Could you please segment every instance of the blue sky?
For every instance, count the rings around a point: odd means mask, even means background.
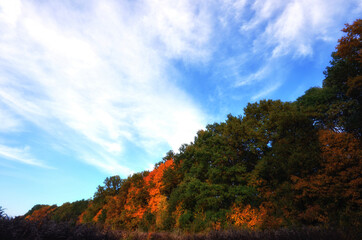
[[[197,131],[210,123],[223,121],[228,113],[240,115],[247,103],[265,99],[280,99],[284,101],[293,101],[310,87],[321,86],[324,70],[329,61],[345,23],[351,23],[362,14],[362,3],[358,0],[219,0],[197,1],[191,0],[177,1],[143,0],[127,1],[89,0],[69,1],[0,0],[0,205],[12,216],[23,214],[35,204],[61,204],[65,202],[90,198],[106,177],[117,174],[124,178],[135,172],[150,169],[171,149],[177,151],[181,144],[191,142]]]

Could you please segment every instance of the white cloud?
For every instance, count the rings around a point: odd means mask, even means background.
[[[288,68],[284,66],[286,62],[306,57],[312,57],[315,53],[316,45],[326,41],[330,44],[335,44],[338,38],[340,33],[339,29],[343,27],[343,23],[353,10],[355,16],[360,6],[360,1],[354,0],[348,2],[341,0],[294,0],[290,1],[278,0],[251,0],[243,1],[240,8],[233,7],[233,1],[223,0],[223,4],[229,7],[221,14],[231,15],[236,17],[228,17],[227,21],[223,18],[223,26],[238,24],[240,30],[239,34],[239,38],[234,38],[230,45],[233,45],[233,59],[225,59],[220,65],[221,72],[226,72],[226,77],[234,79],[232,86],[241,89],[246,86],[255,86],[254,89],[247,93],[254,100],[267,96],[278,89],[287,80],[283,78]],[[241,44],[236,49],[235,44],[238,40]],[[267,88],[260,90],[261,85],[268,86]],[[269,85],[272,81],[273,85]]]
[[[267,20],[274,17],[279,10],[284,6],[286,2],[282,0],[283,1],[277,1],[273,0],[271,1],[257,0],[252,4],[251,9],[251,11],[255,12],[255,14],[251,20],[241,26],[241,30],[245,31],[246,30],[251,30],[257,27],[262,23]]]
[[[192,60],[196,58],[199,62],[202,58],[206,59],[209,58],[210,53],[208,44],[211,32],[211,17],[210,13],[203,3],[198,1],[172,1],[150,0],[144,0],[142,5],[145,13],[142,17],[142,24],[149,32],[153,40],[159,40],[160,48],[165,51],[166,56],[173,58],[184,58],[188,60]]]
[[[29,151],[31,149],[28,147],[20,148],[10,147],[3,145],[0,144],[0,157],[10,160],[20,162],[25,164],[32,165],[40,167],[43,167],[50,168],[45,165],[36,159],[31,155]]]
[[[172,2],[146,0],[127,4],[119,4],[115,1],[87,2],[81,11],[66,4],[33,2],[29,1],[17,2],[16,10],[1,3],[0,26],[5,26],[0,32],[0,100],[8,109],[25,120],[33,123],[58,139],[67,138],[63,140],[68,148],[71,143],[68,139],[77,139],[79,144],[87,144],[87,147],[72,148],[81,158],[95,166],[110,172],[117,168],[124,172],[130,171],[114,159],[122,152],[126,141],[131,142],[151,152],[155,150],[155,145],[167,143],[175,150],[183,143],[192,140],[196,131],[204,126],[203,112],[196,106],[189,96],[175,85],[173,79],[169,79],[169,71],[173,69],[169,64],[169,59],[181,59],[185,61],[207,61],[211,53],[208,49],[210,34],[209,17],[200,4],[195,4],[191,1],[181,1],[176,8]],[[92,148],[96,157],[84,156],[87,148]],[[64,132],[71,134],[64,136]]]
[[[236,82],[234,86],[237,87],[239,87],[247,85],[252,85],[256,83],[265,79],[268,74],[270,74],[270,63],[263,66],[258,70],[254,73],[247,75],[248,76],[239,77]]]
[[[21,4],[20,0],[13,0],[11,1],[2,1],[0,4],[0,21],[10,25],[13,26],[16,24],[17,19],[21,12]]]
[[[219,9],[223,13],[219,15],[218,18],[219,21],[223,27],[227,27],[229,23],[229,21],[237,21],[241,19],[243,15],[245,10],[247,9],[248,0],[220,0],[220,1],[216,3]]]
[[[0,105],[0,117],[1,121],[0,128],[0,133],[3,132],[17,132],[21,130],[22,126],[22,122],[11,113],[5,109],[3,109]]]
[[[260,91],[253,96],[252,95],[251,100],[255,101],[259,99],[265,98],[267,96],[271,93],[277,90],[282,84],[282,82],[280,81],[273,81],[275,82],[270,82]]]
[[[266,0],[262,1],[255,1],[252,7],[254,13],[251,20],[242,25],[241,30],[246,31],[260,29],[264,29],[254,42],[255,50],[260,51],[265,51],[265,46],[273,47],[272,56],[277,57],[290,54],[295,57],[300,56],[307,56],[313,54],[313,45],[317,39],[328,41],[332,40],[334,34],[330,32],[332,28],[335,32],[335,24],[352,9],[358,4],[358,1],[352,1],[348,4],[342,0],[333,0],[329,1],[321,0],[295,0],[286,2],[282,0]]]

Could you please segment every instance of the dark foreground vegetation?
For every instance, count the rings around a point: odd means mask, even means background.
[[[359,240],[360,236],[358,232],[345,231],[326,229],[315,227],[292,229],[266,230],[260,231],[237,230],[235,229],[214,231],[210,231],[205,233],[193,233],[193,234],[178,232],[164,232],[160,233],[132,232],[116,230],[108,230],[96,225],[90,224],[80,224],[76,225],[66,222],[58,223],[54,221],[39,222],[26,220],[22,217],[11,218],[3,217],[0,220],[0,239],[3,240],[290,240],[288,239],[305,240]]]
[[[362,66],[362,20],[357,20],[351,25],[346,24],[345,36],[340,39],[330,65],[326,69],[322,87],[312,87],[294,102],[283,102],[279,100],[262,100],[256,103],[249,103],[241,116],[228,115],[225,122],[211,124],[197,133],[194,142],[182,145],[177,153],[170,151],[154,170],[134,174],[125,179],[115,176],[106,178],[103,186],[99,186],[92,199],[66,203],[61,206],[51,205],[36,205],[22,217],[11,219],[2,216],[0,239],[216,239],[361,239],[362,199]]]

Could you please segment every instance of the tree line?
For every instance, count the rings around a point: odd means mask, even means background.
[[[244,109],[244,114],[239,116],[228,115],[224,122],[207,125],[205,129],[198,131],[193,143],[181,145],[178,154],[170,150],[160,163],[155,165],[155,170],[136,173],[125,179],[115,176],[106,178],[103,185],[98,187],[92,199],[66,203],[61,206],[35,205],[24,217],[29,220],[36,221],[53,220],[57,222],[70,222],[74,224],[94,223],[106,228],[118,230],[168,231],[175,229],[191,232],[236,228],[251,229],[276,229],[293,226],[312,226],[342,228],[349,227],[361,229],[362,152],[361,148],[362,128],[362,90],[362,42],[361,38],[362,20],[358,19],[351,25],[347,24],[342,31],[346,34],[339,40],[330,64],[324,72],[323,87],[312,87],[294,102],[283,102],[279,100],[264,100],[254,103],[249,103]]]

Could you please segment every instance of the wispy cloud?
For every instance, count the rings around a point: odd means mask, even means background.
[[[270,63],[269,65],[265,65],[263,66],[258,70],[257,71],[246,76],[239,76],[239,81],[235,82],[235,87],[239,87],[247,85],[252,85],[260,81],[265,80],[266,76],[270,73]]]
[[[255,101],[259,99],[265,98],[267,96],[278,89],[282,84],[282,82],[281,81],[277,81],[275,82],[271,82],[268,84],[258,92],[254,95],[251,98],[251,100]]]
[[[290,1],[278,0],[272,0],[240,1],[242,4],[235,5],[234,1],[223,0],[224,9],[222,13],[229,17],[223,17],[223,26],[239,24],[239,37],[234,37],[231,44],[235,45],[235,41],[239,41],[241,45],[237,48],[233,46],[233,58],[238,58],[242,57],[242,61],[232,61],[232,59],[227,59],[222,62],[220,69],[224,72],[229,72],[226,76],[234,78],[233,86],[237,88],[241,88],[246,86],[259,85],[264,82],[268,87],[272,81],[273,86],[261,91],[258,86],[255,90],[250,89],[250,96],[252,100],[256,100],[262,97],[266,97],[280,87],[285,80],[278,71],[285,71],[282,66],[285,58],[292,59],[299,59],[314,56],[316,44],[323,42],[331,42],[335,43],[340,33],[339,29],[344,25],[338,26],[351,12],[357,13],[359,11],[361,4],[359,0],[352,0],[347,2],[342,0],[333,0],[329,1],[321,0],[294,0]]]
[[[359,4],[359,1],[351,0],[348,5],[344,0],[334,0],[330,1],[320,0],[295,0],[286,2],[282,0],[268,0],[264,1],[255,1],[252,7],[254,14],[251,20],[243,24],[241,28],[242,31],[249,31],[258,28],[264,29],[254,42],[255,50],[260,51],[265,51],[266,45],[273,48],[271,52],[273,57],[277,57],[290,54],[295,57],[312,55],[315,42],[319,40],[328,41],[335,41],[334,35],[336,34],[335,23],[339,21],[341,17],[345,16]]]
[[[1,120],[0,129],[0,133],[3,132],[7,133],[8,132],[17,132],[21,130],[22,126],[22,124],[20,120],[7,110],[3,107],[0,107],[0,116]]]
[[[0,22],[0,102],[22,119],[32,123],[52,135],[63,132],[71,133],[70,139],[81,139],[96,148],[98,156],[108,155],[102,159],[95,157],[84,156],[84,151],[77,150],[79,156],[89,163],[110,172],[114,169],[120,169],[124,172],[129,170],[114,159],[123,152],[125,142],[131,142],[151,152],[157,144],[169,144],[175,151],[182,143],[191,141],[196,131],[204,126],[204,114],[186,93],[179,89],[170,78],[169,72],[173,70],[168,59],[180,59],[186,61],[206,61],[210,54],[208,46],[210,36],[209,15],[199,5],[187,0],[177,3],[177,9],[172,2],[146,0],[119,4],[115,1],[91,1],[79,6],[70,6],[70,2],[63,4],[54,2],[46,4],[34,1],[16,1],[1,3]]]
[[[41,167],[50,168],[32,156],[29,151],[30,149],[28,146],[23,148],[18,148],[5,146],[0,144],[0,156],[6,159],[13,161],[15,161],[30,165]]]

